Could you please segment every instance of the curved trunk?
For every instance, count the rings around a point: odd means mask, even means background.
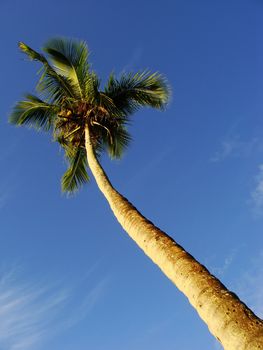
[[[185,295],[207,325],[210,331],[222,344],[225,350],[254,350],[263,349],[263,322],[243,303],[239,299],[235,294],[230,291],[202,265],[198,262],[170,237],[165,233],[155,226],[148,220],[125,198],[114,189],[97,159],[92,146],[88,126],[85,131],[86,150],[89,167],[94,176],[99,188],[106,198],[115,216],[123,228],[128,234],[164,273]]]

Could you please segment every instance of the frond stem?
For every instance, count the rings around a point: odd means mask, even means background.
[[[107,131],[108,134],[110,139],[110,143],[113,144],[113,141],[112,136],[108,128],[105,126],[95,121],[92,121],[91,123],[99,126],[103,128]]]
[[[76,128],[68,134],[64,137],[67,138],[76,132],[82,127],[80,126],[79,126]]]

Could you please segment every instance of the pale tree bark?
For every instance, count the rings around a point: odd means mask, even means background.
[[[228,290],[217,278],[210,274],[206,268],[197,261],[170,237],[165,233],[155,226],[148,220],[125,198],[115,190],[98,161],[94,152],[91,141],[88,127],[85,128],[85,137],[87,157],[89,167],[94,176],[98,186],[101,191],[106,198],[114,214],[123,228],[145,253],[184,294],[203,320],[207,325],[210,331],[221,343],[225,350],[256,350],[263,349],[263,321],[258,318],[236,295]]]

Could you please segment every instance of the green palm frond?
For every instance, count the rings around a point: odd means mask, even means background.
[[[159,109],[164,108],[168,102],[170,93],[167,83],[164,77],[158,73],[151,74],[147,71],[134,74],[130,73],[123,73],[119,80],[115,78],[113,74],[110,76],[105,88],[105,93],[113,100],[116,107],[126,115],[130,114],[137,110],[141,106],[147,106]]]
[[[37,86],[37,90],[42,93],[45,98],[49,98],[53,102],[60,102],[63,97],[69,97],[74,98],[76,94],[73,87],[70,83],[68,79],[58,74],[55,70],[49,63],[45,56],[37,52],[24,43],[19,41],[19,47],[23,53],[24,53],[32,60],[38,61],[43,64],[43,68],[41,77]]]
[[[66,99],[74,99],[76,95],[74,89],[71,85],[68,79],[62,76],[59,76],[48,69],[43,73],[43,74],[37,85],[36,89],[39,94],[52,103],[60,104]]]
[[[124,116],[122,110],[117,107],[114,102],[114,100],[105,93],[100,91],[98,97],[98,105],[104,108],[109,114],[113,119],[116,118],[123,118]]]
[[[53,125],[54,119],[58,110],[56,106],[46,103],[37,97],[33,95],[26,95],[26,100],[18,102],[14,107],[9,119],[10,122],[18,126],[25,125],[36,128],[38,130],[49,131]]]
[[[21,51],[25,53],[31,60],[35,60],[41,62],[46,65],[48,65],[48,62],[45,57],[41,54],[37,52],[24,43],[23,42],[19,42],[18,45]]]
[[[124,151],[128,146],[131,140],[131,137],[125,126],[127,120],[119,118],[115,118],[112,120],[105,120],[102,122],[93,121],[92,130],[92,134],[96,141],[94,145],[95,150],[98,157],[103,151],[107,151],[108,154],[112,159],[121,158]]]
[[[109,155],[112,159],[117,158],[121,158],[125,149],[128,147],[131,140],[131,136],[130,135],[124,126],[121,125],[116,128],[112,130],[111,131],[111,138],[108,137],[108,134],[105,140],[105,144]]]
[[[84,86],[83,93],[87,101],[88,101],[93,104],[99,104],[100,97],[99,94],[100,80],[96,74],[95,72],[90,72],[88,76],[87,74],[85,81],[84,79]]]
[[[87,173],[87,165],[86,152],[84,148],[78,147],[75,148],[69,147],[66,148],[66,157],[69,163],[69,167],[63,176],[61,181],[62,191],[65,192],[75,192],[85,183],[89,181],[89,177]]]
[[[76,89],[78,90],[79,98],[84,98],[83,94],[85,91],[85,82],[88,80],[89,76],[88,55],[88,51],[86,43],[82,41],[64,39],[62,38],[54,38],[47,42],[43,49],[49,56],[53,66],[59,74],[65,77],[70,80]]]

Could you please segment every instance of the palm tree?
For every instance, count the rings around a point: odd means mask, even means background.
[[[101,153],[106,150],[111,158],[118,158],[129,144],[130,136],[126,128],[130,115],[144,105],[163,110],[168,101],[169,89],[164,78],[159,73],[141,72],[134,74],[123,73],[118,79],[113,73],[109,78],[103,90],[100,89],[100,82],[97,76],[88,66],[88,52],[86,44],[81,41],[56,38],[47,42],[43,49],[45,54],[38,53],[20,41],[19,47],[31,59],[41,63],[42,69],[37,89],[39,97],[31,94],[16,104],[10,117],[11,124],[26,125],[40,130],[51,131],[54,139],[65,151],[65,156],[70,166],[62,178],[62,191],[73,192],[89,180],[87,169],[93,174],[99,188],[106,198],[116,218],[127,233],[166,275],[187,297],[211,331],[227,350],[242,350],[263,349],[263,322],[243,303],[204,267],[171,238],[148,220],[113,187],[98,160]]]

